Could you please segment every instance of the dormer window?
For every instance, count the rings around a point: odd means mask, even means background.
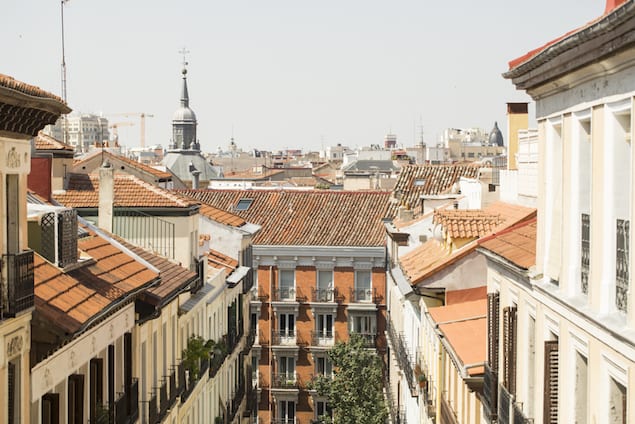
[[[241,198],[238,202],[235,208],[236,211],[247,211],[253,202],[253,199],[247,198]]]

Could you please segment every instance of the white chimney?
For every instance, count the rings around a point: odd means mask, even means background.
[[[105,161],[99,169],[99,198],[98,221],[98,227],[111,233],[112,233],[113,219],[114,187],[114,169],[108,161]]]

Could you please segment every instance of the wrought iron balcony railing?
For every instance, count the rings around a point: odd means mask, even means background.
[[[3,254],[3,261],[5,262],[7,274],[4,288],[0,282],[0,318],[5,317],[15,317],[17,313],[24,311],[34,306],[34,255],[32,250],[27,250],[19,253],[9,254]]]
[[[416,394],[417,390],[416,385],[413,366],[411,357],[407,349],[407,344],[404,339],[403,334],[397,332],[392,324],[390,319],[387,324],[387,330],[389,338],[393,348],[393,351],[397,359],[398,364],[405,376],[411,392]]]
[[[295,373],[277,373],[273,375],[272,388],[285,389],[299,389],[299,381]]]
[[[315,289],[315,287],[312,291],[311,302],[318,302],[329,303],[337,301],[338,295],[336,288],[321,288]]]
[[[274,331],[272,335],[272,345],[295,345],[297,341],[296,334],[294,330],[282,330],[278,331]]]
[[[351,289],[351,302],[360,303],[371,303],[376,301],[377,297],[375,288],[358,288],[354,289]]]
[[[158,422],[159,415],[158,414],[158,410],[157,399],[156,395],[153,395],[150,399],[148,403],[148,419],[149,423],[154,424]]]
[[[374,347],[375,347],[375,344],[376,334],[372,333],[360,332],[356,332],[352,331],[351,334],[356,334],[361,337],[364,341],[364,346],[369,348]]]
[[[282,301],[295,302],[297,301],[296,297],[297,293],[295,288],[278,288],[273,291],[272,301]]]
[[[320,331],[312,331],[311,336],[312,346],[330,346],[334,344],[335,340],[335,332],[332,330],[324,330]]]
[[[128,407],[129,423],[134,423],[138,421],[139,415],[139,381],[135,378],[132,383],[129,389],[128,394]]]
[[[159,419],[162,420],[166,415],[169,408],[168,395],[168,379],[165,377],[159,389]]]
[[[482,403],[485,417],[491,422],[495,422],[497,418],[498,406],[498,376],[496,371],[490,368],[489,364],[485,364],[485,369],[483,391],[483,401]]]
[[[173,370],[169,377],[169,404],[171,408],[174,404],[178,395],[177,390],[176,372]]]
[[[510,410],[513,400],[512,395],[507,391],[503,385],[499,385],[499,399],[497,419],[497,423],[502,424],[511,424]]]

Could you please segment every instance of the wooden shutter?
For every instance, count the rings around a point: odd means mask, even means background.
[[[558,424],[558,365],[559,361],[558,344],[558,340],[554,341],[545,341],[545,348],[544,391],[544,424]]]
[[[515,395],[516,381],[516,358],[517,350],[517,308],[515,306],[503,308],[503,351],[504,355],[503,360],[503,384],[510,394]]]
[[[55,393],[46,393],[42,398],[41,406],[42,410],[42,424],[59,424],[59,394]]]
[[[488,362],[491,370],[498,373],[499,345],[499,310],[500,294],[496,292],[494,293],[488,293],[487,301],[488,305],[487,321],[488,329]]]
[[[83,424],[83,408],[84,380],[84,376],[79,374],[75,374],[68,377],[68,424]]]
[[[16,384],[16,373],[15,364],[11,362],[8,363],[7,371],[8,391],[7,390],[8,410],[8,423],[12,424],[16,422],[15,418],[16,414],[15,408]]]

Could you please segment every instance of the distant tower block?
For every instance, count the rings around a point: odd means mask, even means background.
[[[387,134],[385,137],[384,142],[384,146],[388,149],[395,148],[397,143],[397,136],[394,134]]]

